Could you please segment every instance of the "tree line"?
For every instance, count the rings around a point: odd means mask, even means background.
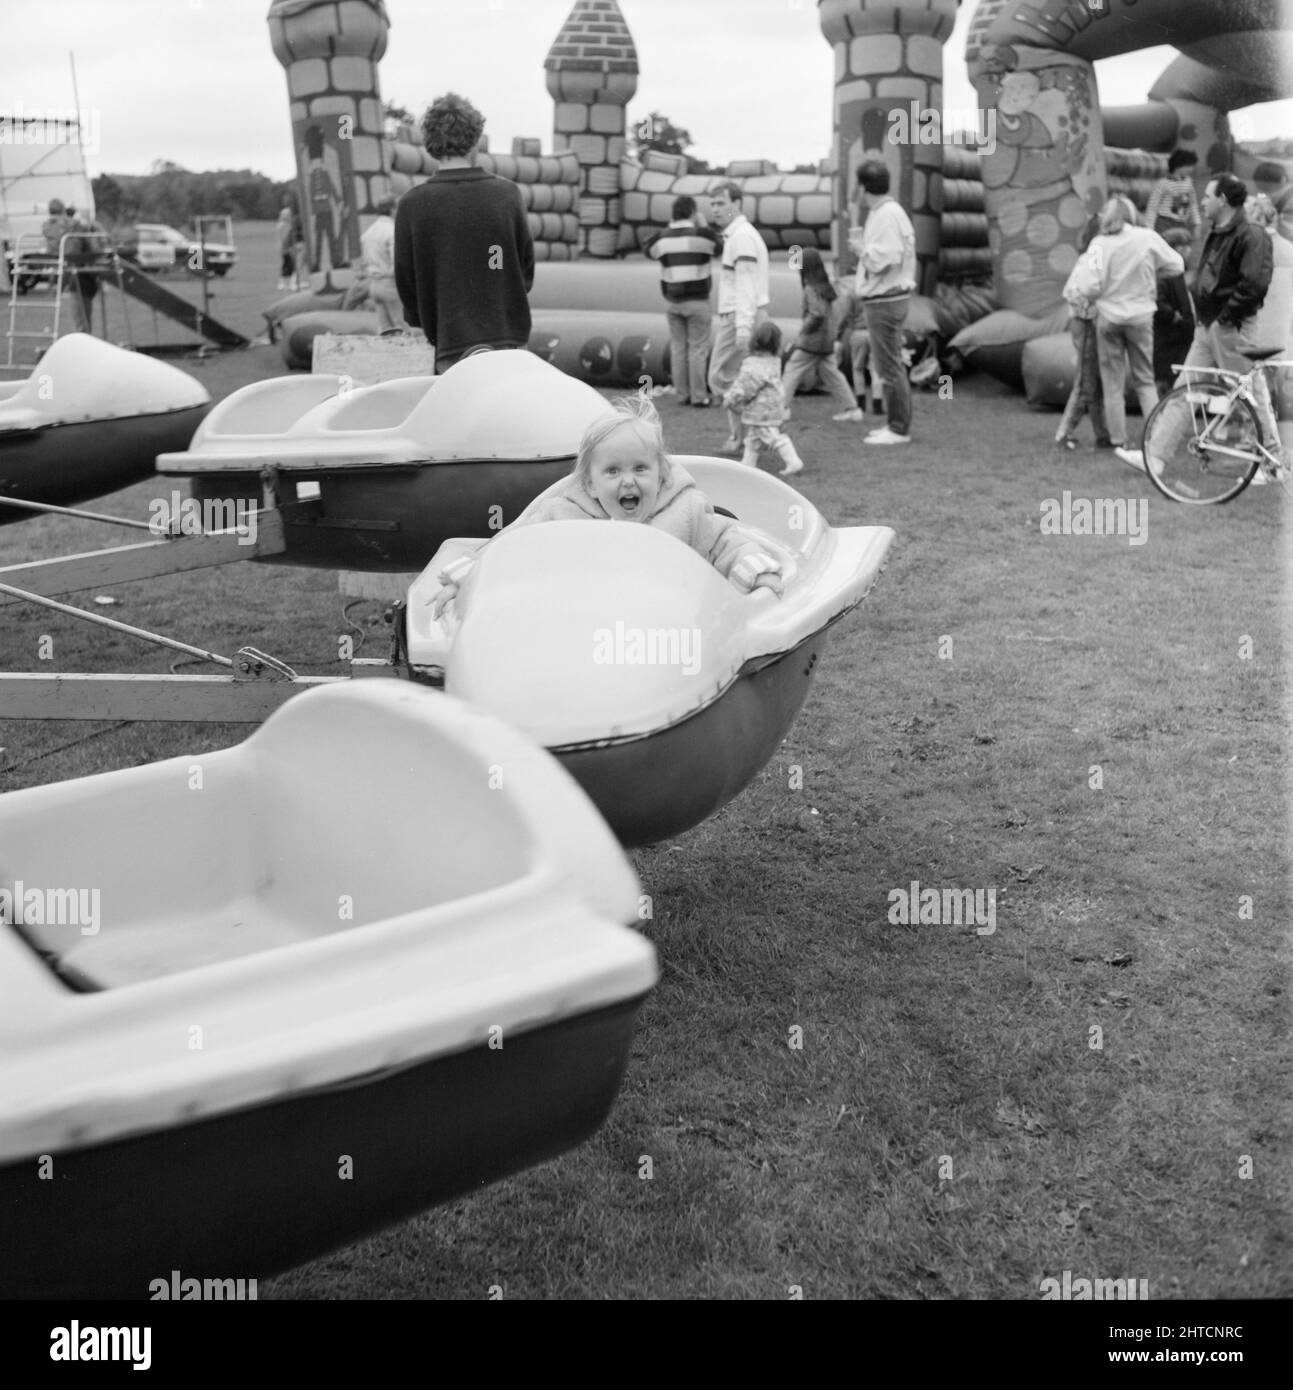
[[[104,174],[91,180],[98,220],[106,227],[117,228],[137,222],[157,222],[179,227],[192,224],[195,215],[228,215],[237,221],[276,220],[286,198],[297,201],[295,180],[279,181],[248,169],[193,172],[171,161],[158,159],[146,175]],[[691,173],[709,173],[710,164],[688,152],[693,142],[689,132],[658,111],[632,126],[632,145],[637,156],[648,150],[685,155]],[[384,105],[388,136],[412,124],[414,138],[420,138],[411,111],[388,101]],[[816,165],[796,165],[796,171],[815,172]]]
[[[296,199],[295,181],[277,181],[249,169],[193,172],[169,161],[158,160],[148,175],[103,174],[91,180],[97,217],[105,227],[116,227],[138,222],[157,222],[179,227],[191,223],[198,214],[226,214],[238,221],[276,220],[285,197]]]

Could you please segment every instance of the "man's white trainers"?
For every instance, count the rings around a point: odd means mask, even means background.
[[[840,422],[860,422],[865,418],[862,411],[859,407],[832,415],[833,421]]]
[[[881,445],[891,445],[906,444],[910,442],[910,435],[900,434],[886,427],[868,433],[865,437],[866,444]]]

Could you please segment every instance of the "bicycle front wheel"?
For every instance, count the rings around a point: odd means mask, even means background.
[[[1241,397],[1229,402],[1230,391],[1217,382],[1198,382],[1174,388],[1161,399],[1145,424],[1143,450],[1146,471],[1156,487],[1170,500],[1197,505],[1224,503],[1241,493],[1255,474],[1259,463],[1261,430],[1254,408]]]

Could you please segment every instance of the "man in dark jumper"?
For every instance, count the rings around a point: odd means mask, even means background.
[[[429,106],[421,122],[426,148],[440,166],[432,177],[400,198],[395,221],[395,282],[408,325],[421,328],[436,350],[436,370],[440,374],[472,352],[494,348],[526,348],[532,324],[527,296],[534,276],[534,247],[520,191],[513,182],[473,167],[485,120],[470,102],[449,92]]]

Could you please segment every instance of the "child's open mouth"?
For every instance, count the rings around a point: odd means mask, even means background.
[[[621,510],[628,514],[634,514],[638,508],[640,501],[639,495],[635,494],[626,494],[619,499],[619,503]]]

